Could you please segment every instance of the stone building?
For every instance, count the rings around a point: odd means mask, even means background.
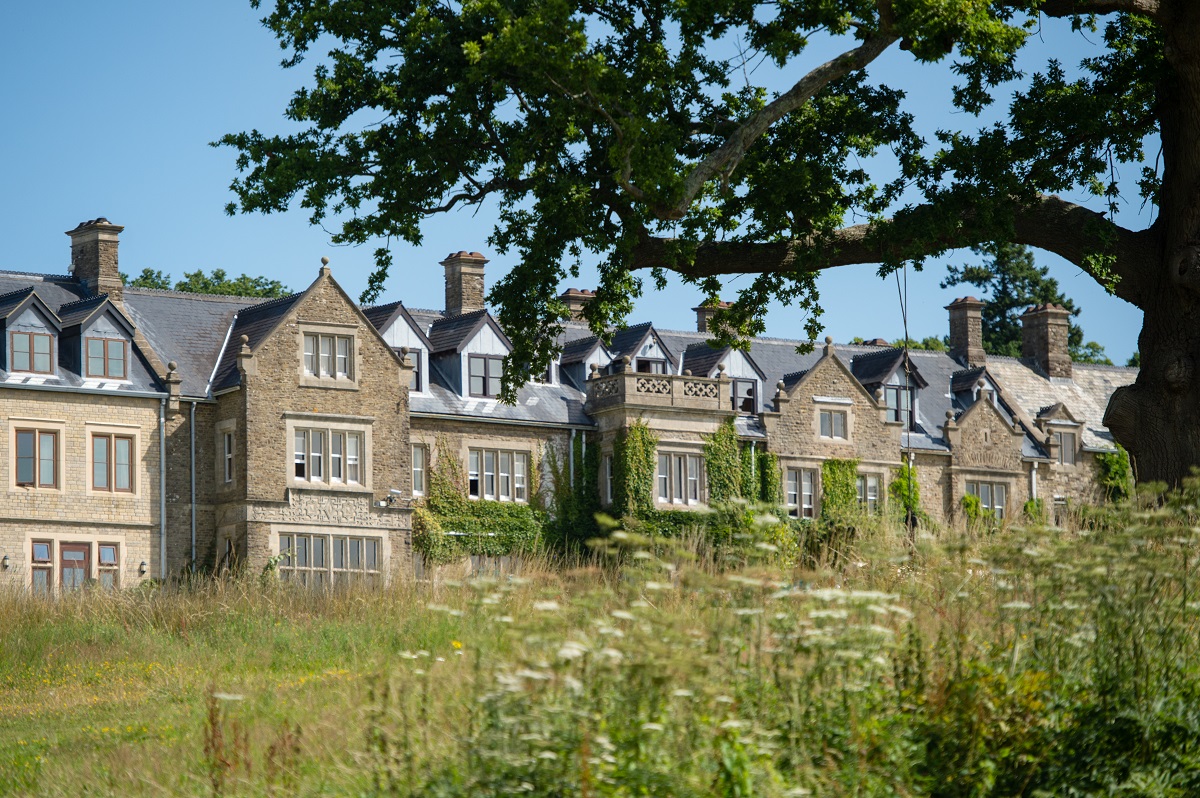
[[[949,305],[949,352],[903,351],[885,343],[823,345],[801,355],[794,340],[758,337],[743,350],[708,344],[714,307],[698,307],[696,331],[669,331],[643,322],[598,338],[579,319],[593,292],[570,289],[560,298],[571,313],[560,338],[561,353],[549,369],[521,387],[512,406],[498,400],[509,339],[484,305],[486,259],[477,252],[455,252],[445,259],[446,299],[444,310],[411,309],[398,302],[360,309],[323,265],[306,290],[276,300],[124,288],[118,270],[119,227],[99,218],[71,230],[71,275],[0,272],[0,412],[8,440],[0,449],[0,585],[56,594],[88,582],[128,588],[147,578],[174,578],[192,571],[274,565],[282,578],[318,585],[360,580],[379,582],[411,573],[411,507],[427,493],[430,468],[444,455],[456,459],[471,500],[529,503],[553,490],[546,464],[552,450],[573,469],[572,446],[599,448],[599,501],[612,501],[614,442],[634,423],[645,423],[658,439],[653,497],[658,508],[690,509],[708,502],[705,439],[730,419],[743,446],[776,455],[786,510],[795,517],[817,517],[822,501],[822,462],[856,460],[858,500],[868,512],[884,509],[897,468],[912,464],[926,513],[941,524],[956,523],[965,493],[1000,518],[1012,518],[1031,497],[1053,508],[1101,499],[1097,455],[1116,449],[1102,418],[1113,390],[1135,379],[1134,369],[1073,364],[1067,352],[1067,312],[1052,305],[1026,311],[1022,358],[990,357],[982,349],[982,302],[968,296]]]

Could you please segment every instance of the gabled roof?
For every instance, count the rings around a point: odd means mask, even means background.
[[[986,375],[987,371],[986,366],[978,366],[954,372],[951,376],[950,389],[952,393],[959,393],[973,390],[981,379]]]
[[[662,338],[654,329],[651,322],[645,322],[617,331],[613,336],[608,348],[614,357],[629,356],[633,358],[648,338],[652,336],[662,350],[673,367],[678,365],[678,360]]]
[[[107,311],[111,311],[112,315],[128,335],[132,336],[135,328],[122,311],[111,301],[106,293],[94,297],[90,297],[62,305],[59,309],[59,315],[61,319],[63,328],[81,326],[90,322]]]
[[[918,388],[925,388],[928,384],[904,349],[897,347],[882,350],[878,352],[857,355],[852,358],[851,369],[856,378],[865,386],[880,385],[907,362],[912,380]]]
[[[214,374],[212,390],[217,391],[237,385],[239,380],[236,364],[236,358],[241,346],[240,338],[244,335],[248,338],[248,345],[252,351],[258,348],[280,324],[296,304],[308,291],[293,294],[239,310],[234,318],[231,331]]]
[[[857,390],[873,404],[876,402],[875,398],[854,375],[850,368],[837,354],[831,339],[827,339],[820,358],[812,367],[798,374],[798,378],[789,383],[790,374],[785,379],[785,386],[789,397],[794,393],[800,384],[806,381],[821,364],[827,361],[832,362],[834,368],[839,369],[849,381],[853,388]]]
[[[598,349],[608,351],[598,336],[593,335],[588,337],[577,339],[563,345],[559,361],[561,365],[571,365],[577,363],[585,362],[592,353]]]
[[[697,376],[710,377],[718,365],[725,360],[732,350],[732,346],[714,347],[706,342],[698,342],[690,345],[685,349],[683,357],[683,367]],[[742,351],[742,355],[761,380],[766,381],[765,375],[748,352]]]
[[[427,337],[430,342],[431,353],[436,354],[451,352],[459,354],[483,326],[490,326],[507,348],[512,349],[511,342],[485,309],[461,315],[441,318],[432,323]]]
[[[416,333],[427,350],[432,349],[432,344],[420,325],[407,310],[400,300],[389,304],[364,308],[362,310],[363,314],[379,332],[383,333],[393,325],[397,319],[402,319],[410,329]]]
[[[6,319],[20,312],[30,305],[35,305],[47,318],[57,331],[62,329],[61,319],[37,293],[33,287],[25,287],[0,296],[0,319]]]
[[[1080,420],[1073,415],[1063,402],[1060,401],[1043,408],[1037,413],[1037,419],[1042,420],[1066,420],[1072,423],[1080,424]]]

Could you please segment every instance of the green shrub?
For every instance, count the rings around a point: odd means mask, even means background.
[[[960,506],[968,522],[973,523],[980,521],[983,516],[983,511],[981,501],[979,497],[969,493],[963,495],[960,501]]]
[[[1098,480],[1105,492],[1105,499],[1110,502],[1121,502],[1133,496],[1133,475],[1128,453],[1123,447],[1117,444],[1117,451],[1100,453],[1096,455],[1097,462],[1099,469]]]
[[[1023,516],[1027,523],[1043,525],[1047,523],[1047,519],[1045,507],[1043,498],[1028,499],[1023,506]]]
[[[782,474],[778,457],[775,453],[763,449],[759,454],[760,493],[758,498],[766,505],[774,507],[781,507],[785,504],[782,483]]]
[[[755,449],[748,445],[743,445],[740,454],[739,496],[749,501],[759,501],[760,486],[756,466]]]
[[[829,459],[822,463],[821,471],[822,483],[821,520],[827,523],[842,524],[859,515],[857,488],[857,477],[858,459],[848,460]]]
[[[915,470],[910,464],[904,462],[898,470],[888,488],[891,505],[899,510],[902,515],[910,514],[915,518],[924,518],[925,515],[921,507],[920,490]]]

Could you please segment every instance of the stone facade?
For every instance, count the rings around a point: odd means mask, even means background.
[[[445,287],[446,315],[457,316],[482,310],[485,306],[485,294],[484,267],[488,260],[479,253],[462,251],[449,255],[441,264],[445,270]]]
[[[1048,377],[1068,379],[1072,377],[1072,363],[1069,353],[1068,343],[1070,314],[1062,305],[1046,304],[1029,308],[1022,317],[1022,357],[1031,359]]]

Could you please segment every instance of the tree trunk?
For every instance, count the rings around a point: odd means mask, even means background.
[[[1147,248],[1138,305],[1144,310],[1143,328],[1139,338],[1141,369],[1136,383],[1114,392],[1104,422],[1130,454],[1138,481],[1163,481],[1174,488],[1200,464],[1200,316],[1200,4],[1192,0],[1170,0],[1163,5],[1164,16],[1160,21],[1164,39],[1165,71],[1156,91],[1162,145],[1163,169],[1159,219],[1154,224],[1159,246]]]
[[[1200,461],[1200,378],[1196,366],[1200,361],[1200,297],[1172,286],[1168,280],[1157,297],[1149,295],[1139,342],[1141,370],[1135,384],[1117,389],[1112,398],[1104,420],[1116,439],[1129,451],[1137,481],[1161,481],[1176,487]]]

